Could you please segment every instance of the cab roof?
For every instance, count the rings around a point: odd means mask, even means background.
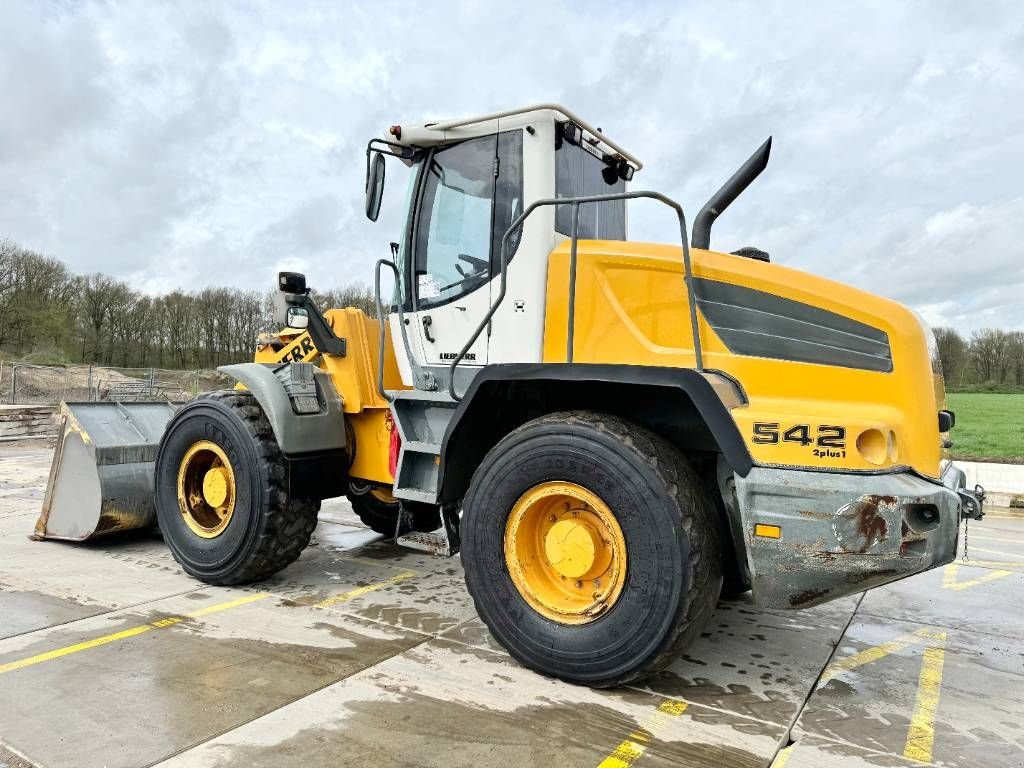
[[[529,119],[551,118],[568,120],[579,126],[591,142],[605,145],[608,149],[624,158],[637,170],[642,169],[642,163],[639,159],[603,133],[563,106],[555,103],[540,103],[519,108],[470,117],[433,122],[422,125],[407,124],[390,126],[388,139],[407,146],[431,146],[447,142],[465,135],[460,129],[468,129],[471,133],[473,127],[479,128],[484,123],[515,117]]]

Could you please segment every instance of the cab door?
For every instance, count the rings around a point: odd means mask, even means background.
[[[491,252],[497,146],[497,135],[490,135],[471,139],[431,151],[425,161],[412,237],[412,311],[407,314],[408,329],[423,357],[423,364],[429,367],[450,365],[481,321],[490,306]],[[487,363],[487,331],[477,338],[459,367],[481,366]]]

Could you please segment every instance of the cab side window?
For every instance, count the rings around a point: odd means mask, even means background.
[[[418,308],[440,306],[468,293],[487,282],[490,276],[490,260],[494,187],[494,164],[497,136],[489,136],[470,140],[435,151],[428,159],[415,236],[415,263],[414,278]]]
[[[582,148],[561,140],[556,146],[556,197],[577,197],[625,192],[625,182],[618,178],[611,185],[605,181],[602,175],[605,164]],[[586,239],[626,240],[626,200],[615,200],[599,203],[588,203],[580,206],[578,238]],[[558,205],[556,213],[556,231],[570,237],[572,229],[572,205]]]

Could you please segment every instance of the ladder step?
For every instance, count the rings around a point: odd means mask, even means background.
[[[420,532],[410,532],[398,537],[395,542],[403,547],[436,555],[445,556],[452,554],[449,539],[442,528],[430,533]]]
[[[432,504],[436,503],[436,493],[425,491],[421,489],[411,488],[405,488],[397,486],[393,488],[392,492],[395,498]]]
[[[392,390],[388,392],[397,400],[404,400],[427,401],[438,405],[455,407],[459,404],[445,391],[430,391],[424,390],[413,389],[409,390]]]
[[[410,440],[402,444],[406,450],[421,453],[425,453],[435,455],[440,455],[441,448],[440,444],[426,441]]]

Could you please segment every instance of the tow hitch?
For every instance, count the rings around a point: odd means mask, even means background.
[[[986,496],[985,491],[982,486],[976,485],[973,491],[965,489],[959,489],[957,492],[961,502],[961,519],[971,519],[980,520],[984,517],[983,503]]]

